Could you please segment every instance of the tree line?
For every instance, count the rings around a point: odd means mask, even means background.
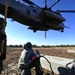
[[[43,47],[44,48],[57,47],[75,47],[75,45],[43,45],[39,46],[35,44],[32,46],[35,48],[39,48]],[[21,45],[9,45],[6,47],[10,47],[21,48],[24,46],[20,44]]]

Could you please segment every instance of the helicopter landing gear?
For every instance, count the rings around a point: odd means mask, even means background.
[[[62,29],[61,32],[64,32],[64,29]]]
[[[45,39],[46,37],[46,30],[45,32]]]
[[[29,26],[28,29],[29,29],[33,30],[34,34],[37,30],[36,29]]]
[[[34,34],[36,31],[37,30],[33,30]]]

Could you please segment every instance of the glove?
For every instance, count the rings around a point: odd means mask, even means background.
[[[40,54],[37,53],[35,56],[37,57],[35,58],[40,58]]]
[[[36,58],[40,58],[40,54],[38,50],[36,50]]]
[[[32,61],[36,60],[36,56],[34,54],[31,58]]]
[[[2,41],[5,37],[6,39],[6,34],[2,34]]]

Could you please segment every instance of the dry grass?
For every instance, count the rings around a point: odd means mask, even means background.
[[[7,57],[5,61],[3,62],[4,64],[3,74],[1,75],[18,75],[17,72],[17,64],[21,53],[23,49],[15,49],[11,48],[9,49],[8,49],[7,53]],[[36,49],[38,49],[41,54],[44,54],[53,56],[57,56],[61,57],[70,58],[74,59],[75,58],[75,54],[73,53],[69,53],[68,54],[67,49],[75,49],[75,47],[71,48],[73,47],[66,47],[68,48],[64,47],[56,47],[52,48],[53,47],[50,48],[32,48],[34,49],[34,53]],[[44,71],[44,75],[51,75],[51,73],[49,71],[45,70]],[[35,75],[35,71],[36,70],[32,69],[32,75]]]

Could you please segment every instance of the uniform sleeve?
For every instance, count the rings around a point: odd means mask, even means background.
[[[24,59],[26,64],[29,64],[31,61],[31,56],[35,53],[31,50],[30,50],[28,51],[27,51]]]
[[[4,33],[2,33],[2,38],[1,36],[2,41],[4,39],[6,39],[6,34]]]
[[[30,56],[31,56],[30,52],[26,52],[25,58],[24,59],[26,64],[30,63]]]
[[[4,33],[0,30],[0,53],[2,50],[2,40],[4,40],[3,51],[3,53],[1,53],[1,58],[2,60],[6,59],[7,46],[6,41],[6,34]]]

